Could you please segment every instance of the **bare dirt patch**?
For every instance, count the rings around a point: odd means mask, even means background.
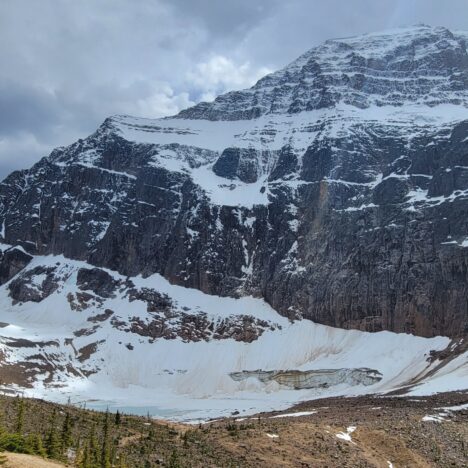
[[[7,468],[52,468],[65,467],[66,465],[53,461],[34,456],[22,454],[10,453],[5,453],[7,462],[4,466]]]
[[[233,419],[210,423],[210,428],[201,429],[208,433],[211,444],[231,453],[233,458],[242,466],[277,467],[375,467],[404,466],[421,468],[446,466],[467,467],[468,453],[468,409],[447,412],[443,408],[466,404],[468,400],[468,393],[458,392],[422,398],[390,398],[380,397],[334,398],[305,402],[283,413],[288,414],[306,412],[305,416],[272,418],[282,413],[263,413],[251,418]],[[443,420],[437,422],[422,419],[427,415],[444,413]],[[349,440],[337,436],[343,434],[349,435]]]

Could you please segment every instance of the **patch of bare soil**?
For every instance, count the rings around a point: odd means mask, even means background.
[[[230,453],[240,466],[257,467],[383,467],[468,467],[468,409],[453,411],[443,409],[468,403],[468,393],[451,393],[424,398],[390,398],[380,397],[334,398],[305,402],[287,411],[280,413],[264,413],[251,418],[240,418],[211,423],[209,428],[199,429],[204,432],[212,445]],[[316,412],[297,417],[291,416],[277,418],[273,416],[298,412]],[[437,416],[441,419],[435,422],[426,416]]]
[[[67,466],[57,462],[30,455],[11,453],[5,453],[7,461],[4,466],[7,468],[57,468]]]

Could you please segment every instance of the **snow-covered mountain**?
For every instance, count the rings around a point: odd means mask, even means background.
[[[41,388],[51,396],[51,386],[65,386],[75,395],[105,397],[109,385],[128,403],[136,393],[147,403],[167,409],[240,408],[239,399],[247,398],[244,408],[262,409],[317,395],[385,391],[416,383],[418,391],[468,388],[465,341],[468,324],[468,76],[467,33],[421,26],[346,39],[331,40],[307,52],[282,70],[263,78],[249,90],[229,93],[165,119],[145,119],[126,116],[109,117],[94,134],[65,148],[59,148],[30,169],[13,173],[0,184],[0,238],[1,242],[0,289],[4,383]],[[220,396],[202,405],[197,398],[215,394]]]
[[[444,28],[433,28],[422,25],[415,27],[356,37],[330,40],[310,50],[286,67],[261,79],[251,89],[233,92],[220,96],[212,103],[203,103],[181,112],[179,116],[183,118],[217,120],[239,120],[257,118],[262,115],[281,114],[292,114],[319,109],[331,108],[340,103],[363,109],[386,106],[401,106],[411,104],[424,104],[430,106],[449,103],[464,106],[468,105],[466,33],[453,33]]]

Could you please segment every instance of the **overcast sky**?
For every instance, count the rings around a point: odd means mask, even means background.
[[[68,144],[91,133],[110,114],[128,114],[149,117],[170,115],[201,100],[210,100],[221,92],[248,87],[264,74],[287,64],[308,49],[329,38],[342,37],[422,22],[452,29],[468,30],[468,0],[78,0],[0,0],[0,180],[13,169],[28,167],[56,146]]]

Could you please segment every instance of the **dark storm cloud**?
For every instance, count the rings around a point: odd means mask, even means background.
[[[308,49],[329,38],[346,36],[420,22],[468,30],[468,0],[138,0],[3,0],[0,4],[0,179],[13,169],[27,167],[58,145],[68,144],[92,132],[107,115],[122,113],[150,116],[171,115],[201,99],[209,99],[226,90],[247,87],[263,74],[286,64]]]
[[[283,2],[280,0],[244,0],[228,1],[206,0],[165,0],[166,4],[172,6],[177,14],[182,14],[204,26],[208,31],[211,37],[224,39],[228,37],[232,37],[236,41],[242,40],[242,35],[274,13]]]
[[[42,137],[47,137],[50,129],[60,123],[62,115],[62,110],[55,96],[41,88],[37,89],[33,85],[29,86],[6,80],[0,83],[0,136],[12,136],[28,131],[33,132]]]

